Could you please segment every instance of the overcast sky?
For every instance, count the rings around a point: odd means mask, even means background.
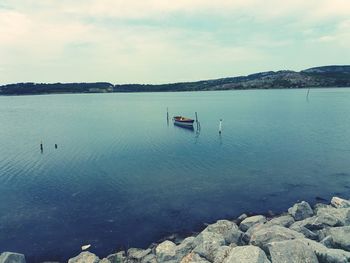
[[[171,0],[0,0],[0,84],[19,82],[82,82],[105,81],[116,83],[162,83],[215,78],[242,75],[263,71],[285,69],[299,70],[314,66],[334,64],[350,64],[350,0]]]

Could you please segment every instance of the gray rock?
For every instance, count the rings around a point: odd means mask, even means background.
[[[297,231],[301,231],[299,230],[306,231],[302,228],[306,228],[312,231],[322,229],[326,227],[331,227],[341,225],[341,223],[339,219],[332,215],[327,212],[327,210],[320,210],[316,216],[310,217],[300,221],[298,221],[294,223],[289,228]]]
[[[337,227],[325,229],[321,233],[327,237],[330,237],[332,240],[333,244],[332,244],[334,248],[340,248],[345,250],[350,251],[350,226],[346,226],[342,227]]]
[[[267,258],[265,253],[259,248],[255,246],[237,246],[239,247],[232,248],[229,252],[228,256],[224,259],[223,263],[270,263],[270,262]]]
[[[25,256],[22,254],[10,252],[3,252],[0,256],[0,263],[26,263]]]
[[[181,263],[208,263],[210,262],[205,259],[201,257],[197,254],[193,252],[191,252],[191,253],[184,257],[180,262]]]
[[[287,228],[292,225],[295,221],[293,217],[292,216],[288,214],[289,215],[283,215],[272,219],[265,224],[272,225],[279,225]]]
[[[181,259],[187,255],[192,251],[194,247],[194,243],[195,237],[189,237],[185,239],[180,243],[180,244],[176,246],[175,254],[177,259]]]
[[[350,208],[350,201],[348,200],[343,199],[338,197],[334,197],[331,199],[331,203],[334,207],[339,208]]]
[[[328,248],[321,244],[315,241],[303,238],[304,239],[297,239],[302,242],[311,248],[315,253],[320,263],[346,263],[350,262],[350,252],[338,249],[334,249]]]
[[[243,231],[245,232],[246,231],[251,227],[259,223],[265,223],[267,221],[265,216],[259,215],[255,215],[257,216],[248,217],[241,222],[239,228]]]
[[[273,226],[269,227],[263,227],[254,232],[251,236],[250,240],[250,244],[257,246],[258,246],[264,250],[267,251],[267,247],[266,247],[268,243],[287,240],[300,238],[304,238],[304,235],[300,233],[284,227],[280,226]]]
[[[225,240],[223,236],[223,235],[216,233],[206,231],[202,231],[195,239],[194,242],[195,248],[194,246],[193,252],[197,253],[200,256],[210,261],[214,261],[215,255],[219,247],[225,245]]]
[[[225,258],[227,257],[229,252],[232,248],[229,246],[222,246],[218,248],[214,257],[214,259],[213,263],[222,263]]]
[[[304,226],[303,226],[299,224],[292,224],[294,225],[290,226],[290,229],[300,233],[304,235],[306,237],[313,240],[318,240],[318,234],[310,230]],[[301,221],[296,222],[297,223]]]
[[[145,249],[147,250],[136,248],[129,248],[127,252],[127,256],[128,262],[141,262],[142,259],[146,256],[151,253],[151,249]]]
[[[334,244],[331,236],[326,236],[328,237],[324,237],[319,243],[329,248],[334,248],[335,245]]]
[[[318,260],[313,250],[308,246],[302,242],[297,240],[288,240],[284,241],[278,242],[273,242],[268,244],[268,248],[270,255],[272,263],[318,263]]]
[[[155,250],[156,252],[156,256],[158,261],[161,262],[167,261],[174,260],[176,255],[176,245],[172,242],[167,240],[158,245]]]
[[[319,216],[319,217],[323,215],[326,217],[330,216],[336,219],[337,221],[337,226],[345,226],[350,225],[350,208],[336,208],[329,206],[325,207],[322,207],[317,209],[317,216]]]
[[[226,244],[234,243],[238,244],[240,241],[243,234],[235,223],[232,222],[227,220],[220,220],[215,223],[207,226],[207,228],[203,231],[207,231],[213,233],[219,234],[223,236],[225,240]]]
[[[238,222],[240,222],[247,218],[248,217],[245,213],[241,215],[237,218]]]
[[[100,260],[96,255],[88,251],[83,251],[85,252],[82,252],[77,256],[73,258],[69,259],[68,263],[98,263]]]
[[[288,210],[289,214],[291,214],[296,221],[302,220],[309,217],[313,216],[313,211],[309,204],[307,202],[303,201],[302,202],[294,204],[293,207],[289,208]]]
[[[108,258],[103,258],[103,259],[98,262],[101,263],[111,263],[110,260],[106,259]]]
[[[125,251],[120,251],[120,252],[113,254],[110,255],[106,257],[111,263],[122,263],[126,262],[126,256]]]
[[[146,255],[143,259],[142,257],[141,263],[156,263],[158,262],[155,255],[153,254],[150,254]]]

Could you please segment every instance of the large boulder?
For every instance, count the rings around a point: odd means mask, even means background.
[[[270,262],[267,258],[265,253],[259,248],[258,247],[249,245],[250,246],[239,246],[231,249],[228,254],[226,258],[224,259],[223,263],[270,263]]]
[[[142,258],[141,263],[158,263],[157,259],[155,255],[151,253],[152,254],[149,254]]]
[[[241,222],[239,228],[243,231],[245,232],[246,231],[251,227],[257,224],[265,223],[267,221],[265,216],[259,215],[255,215],[257,216],[248,217]]]
[[[227,246],[222,246],[220,247],[219,247],[215,254],[213,263],[222,263],[225,258],[227,257],[229,252],[232,248],[233,247]]]
[[[350,201],[348,200],[343,199],[338,197],[334,197],[331,199],[331,203],[334,207],[339,208],[350,208]]]
[[[321,207],[317,209],[317,213],[316,211],[318,217],[325,216],[323,217],[327,218],[331,217],[336,219],[337,221],[337,223],[333,226],[345,226],[350,225],[350,208],[335,208],[331,206],[327,206],[325,207]]]
[[[243,233],[241,232],[236,224],[230,221],[226,220],[220,220],[215,223],[207,226],[207,228],[203,231],[207,231],[209,232],[218,234],[223,236],[225,240],[226,244],[234,243],[237,244],[240,242]]]
[[[122,263],[126,262],[126,256],[125,251],[120,251],[120,252],[113,254],[107,256],[106,258],[112,263]]]
[[[345,227],[340,227],[328,228],[321,231],[322,234],[326,239],[327,237],[332,240],[327,242],[331,243],[334,248],[338,248],[350,251],[350,226],[343,226]]]
[[[205,231],[203,231],[195,238],[194,243],[195,248],[194,246],[193,252],[197,253],[200,256],[210,261],[214,261],[214,258],[218,248],[221,246],[225,245],[225,240],[223,236],[223,235],[216,233]]]
[[[293,207],[289,208],[288,210],[289,214],[293,216],[293,218],[297,221],[302,220],[309,217],[313,216],[313,211],[311,207],[307,202],[303,201],[302,202],[294,204]]]
[[[2,252],[4,253],[0,254],[0,263],[26,263],[25,256],[22,254],[10,252]]]
[[[145,257],[149,254],[151,253],[151,249],[145,249],[147,250],[136,248],[130,248],[129,250],[128,248],[127,254],[128,262],[139,262]]]
[[[318,260],[313,250],[302,242],[298,240],[287,240],[285,241],[277,242],[273,242],[268,244],[268,248],[272,263],[318,263]]]
[[[346,263],[350,262],[350,252],[345,251],[340,249],[334,249],[328,248],[321,244],[315,241],[303,238],[304,239],[297,239],[301,242],[308,246],[313,250],[317,257],[320,263]]]
[[[96,255],[88,251],[86,251],[81,253],[77,256],[68,260],[68,263],[98,263],[100,260]]]
[[[300,238],[304,238],[304,235],[302,234],[287,228],[280,226],[273,226],[269,227],[263,227],[254,232],[251,236],[250,240],[250,244],[253,245],[258,246],[264,250],[267,251],[267,244],[271,242],[274,242],[287,240]]]
[[[313,240],[318,240],[318,234],[310,230],[304,226],[299,224],[294,224],[290,226],[290,229],[300,233],[304,235],[306,237]],[[302,222],[300,221],[299,221],[295,223]]]
[[[195,237],[187,237],[189,238],[185,238],[179,245],[177,245],[175,250],[176,258],[181,259],[190,253],[194,247],[194,243]]]
[[[269,225],[279,225],[287,228],[295,222],[294,218],[290,215],[289,214],[287,215],[283,215],[272,219],[265,224]]]
[[[166,240],[157,246],[155,250],[157,258],[158,261],[161,262],[172,260],[174,260],[176,256],[176,246],[173,242]]]
[[[191,253],[184,257],[180,262],[181,263],[209,263],[209,261],[208,261],[197,254],[193,252],[191,252]]]

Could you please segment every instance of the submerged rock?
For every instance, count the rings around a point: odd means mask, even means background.
[[[287,241],[273,242],[268,244],[269,253],[271,257],[271,261],[274,263],[318,263],[317,257],[312,249],[308,246],[302,242],[298,240],[285,240]]]
[[[0,254],[0,263],[26,263],[25,256],[22,254],[10,252],[2,252],[4,253]]]
[[[248,217],[241,222],[239,228],[243,231],[245,232],[246,231],[251,227],[257,224],[261,223],[265,223],[267,221],[265,216],[259,215],[255,215],[257,216]]]
[[[307,202],[303,201],[302,202],[294,204],[293,207],[289,208],[288,210],[289,214],[293,216],[293,218],[297,221],[305,219],[309,217],[313,216],[313,211],[311,207]]]
[[[270,262],[267,258],[265,253],[259,248],[258,247],[249,245],[250,246],[239,246],[231,249],[228,254],[226,258],[224,259],[223,263],[270,263]]]
[[[350,201],[348,200],[343,199],[338,197],[334,197],[331,199],[331,203],[334,207],[339,208],[350,208]]]
[[[73,258],[69,259],[68,263],[98,263],[100,260],[96,255],[90,252],[86,251],[79,254],[79,255]]]

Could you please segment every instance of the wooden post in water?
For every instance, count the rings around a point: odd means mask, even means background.
[[[41,153],[43,153],[43,144],[41,140],[40,147]]]
[[[198,120],[198,116],[197,112],[195,112],[195,116],[196,120],[197,131],[201,130],[200,129],[200,124]]]
[[[168,106],[167,109],[167,123],[169,126],[169,117]]]
[[[222,132],[222,119],[220,119],[219,126],[219,134],[223,133]]]

